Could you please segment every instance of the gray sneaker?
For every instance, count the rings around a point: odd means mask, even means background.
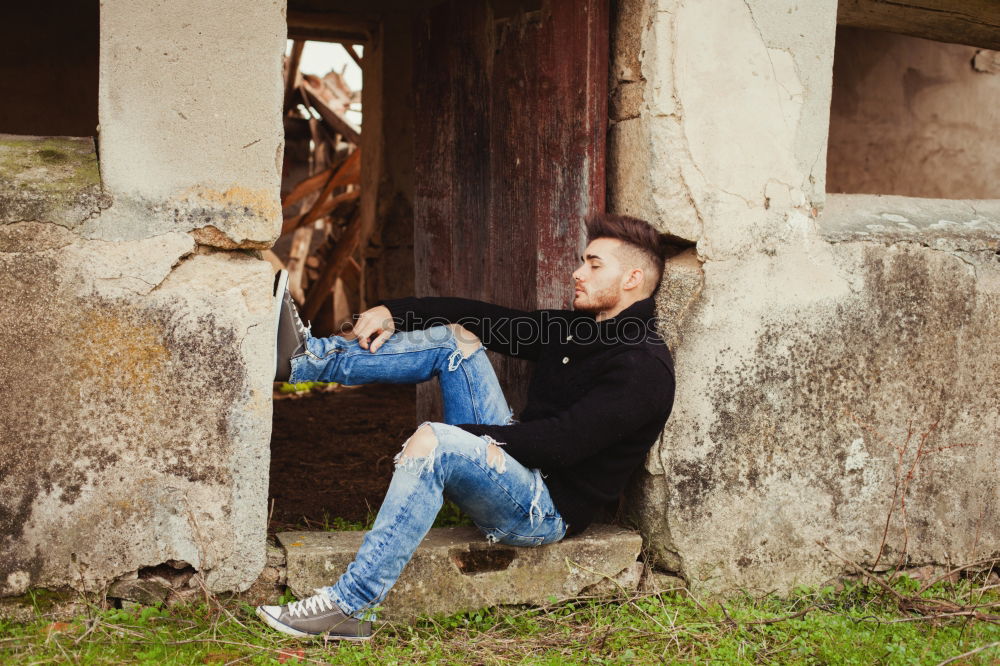
[[[277,333],[276,344],[277,348],[275,381],[289,381],[291,370],[290,359],[304,350],[305,342],[309,335],[309,329],[303,325],[293,300],[287,288],[288,274],[286,270],[280,270],[275,277],[274,302],[275,325]]]
[[[282,606],[258,606],[255,613],[271,627],[283,633],[298,637],[325,636],[332,639],[360,641],[369,639],[372,634],[371,622],[359,620],[343,613],[323,589],[317,588],[314,595],[305,599]]]

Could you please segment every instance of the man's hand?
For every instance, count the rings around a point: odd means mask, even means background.
[[[354,325],[353,330],[361,347],[375,353],[382,345],[395,332],[391,311],[386,306],[376,306],[360,314]]]

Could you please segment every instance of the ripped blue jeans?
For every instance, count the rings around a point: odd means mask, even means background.
[[[337,337],[307,339],[306,352],[292,359],[291,382],[330,381],[351,385],[370,383],[418,383],[438,377],[443,399],[444,423],[428,423],[438,442],[428,456],[416,457],[397,456],[393,477],[372,529],[367,533],[355,558],[338,581],[325,590],[344,612],[360,618],[371,616],[371,611],[384,599],[430,528],[446,497],[455,503],[484,532],[489,542],[530,547],[559,541],[568,529],[553,503],[539,470],[526,468],[501,450],[490,452],[491,438],[472,435],[453,424],[478,423],[503,425],[512,423],[512,415],[484,347],[463,358],[452,327],[437,326],[422,330],[395,333],[375,353],[365,350],[355,341]]]

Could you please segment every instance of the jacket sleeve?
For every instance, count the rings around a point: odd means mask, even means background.
[[[442,297],[410,297],[378,301],[390,310],[397,330],[406,331],[423,329],[438,325],[454,323],[460,324],[476,335],[487,349],[510,356],[530,360],[537,360],[543,337],[541,333],[542,310],[528,311],[508,308],[473,299]]]
[[[617,355],[603,368],[593,388],[580,400],[565,410],[553,416],[511,425],[462,424],[457,426],[475,435],[487,435],[495,440],[520,463],[528,467],[551,470],[571,466],[609,447],[616,446],[640,428],[655,421],[665,423],[672,407],[674,388],[674,376],[664,365],[641,352],[631,352]]]

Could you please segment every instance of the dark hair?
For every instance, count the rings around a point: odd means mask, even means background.
[[[648,222],[631,216],[596,213],[586,220],[587,242],[602,238],[618,239],[640,253],[656,272],[653,276],[654,291],[662,275],[665,259],[665,249],[662,237]]]

